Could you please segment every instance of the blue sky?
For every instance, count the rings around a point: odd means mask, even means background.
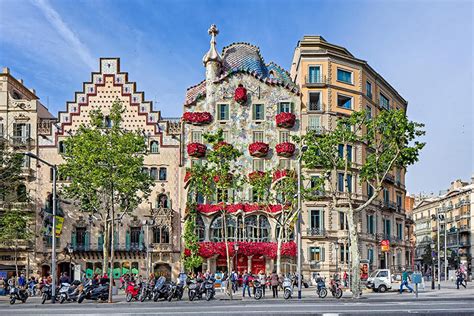
[[[35,88],[43,103],[48,105],[53,114],[65,108],[66,104],[90,77],[90,71],[98,70],[98,57],[120,57],[122,70],[129,72],[129,76],[165,116],[180,117],[186,88],[204,79],[204,70],[201,60],[209,45],[207,30],[211,23],[216,23],[220,31],[217,41],[219,49],[233,42],[243,41],[258,45],[266,62],[273,61],[288,69],[296,42],[305,34],[320,34],[330,42],[346,47],[356,56],[367,61],[409,101],[409,117],[426,124],[427,136],[423,139],[428,143],[416,166],[410,168],[407,177],[407,187],[410,192],[436,192],[447,187],[451,181],[457,178],[469,179],[474,170],[473,143],[473,1],[246,1],[131,1],[117,0],[111,1],[0,0],[0,66],[8,66],[16,78],[24,78],[26,86]]]

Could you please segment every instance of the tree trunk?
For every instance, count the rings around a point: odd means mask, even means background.
[[[352,298],[359,298],[361,293],[360,282],[360,256],[358,244],[357,221],[356,217],[354,215],[354,211],[351,205],[347,214],[349,226],[350,253],[351,257],[351,283],[350,285],[352,294]]]
[[[226,221],[225,211],[224,209],[222,219],[223,217],[222,224],[223,222],[222,228],[223,226],[223,234],[226,250],[227,269],[228,277],[229,275],[228,280],[230,279],[231,267],[230,259],[229,246],[227,240]],[[231,299],[233,298],[233,294],[231,288],[230,291]],[[231,282],[227,282],[227,290],[229,290],[229,283]]]
[[[283,220],[281,226],[280,224],[280,229],[278,233],[277,246],[277,260],[276,269],[277,275],[280,275],[281,273],[281,248],[283,236],[283,232],[285,224],[285,220],[284,216],[285,216],[284,210],[282,214]]]
[[[107,273],[108,262],[108,258],[109,240],[109,230],[110,232],[109,225],[107,219],[104,222],[104,226],[103,245],[103,250],[102,248],[103,256],[103,273]]]
[[[15,284],[17,284],[17,281],[19,277],[18,264],[18,254],[17,256],[18,250],[18,238],[16,238],[15,242],[14,253],[15,261],[15,265],[16,275]]]

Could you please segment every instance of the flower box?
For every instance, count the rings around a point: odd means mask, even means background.
[[[282,112],[276,115],[276,123],[278,127],[287,128],[291,128],[294,126],[296,119],[296,118],[295,114],[284,112]]]
[[[277,144],[275,148],[278,156],[285,157],[289,158],[289,157],[293,156],[294,153],[296,148],[294,144],[289,142],[282,142],[284,143]]]
[[[233,148],[233,145],[230,144],[224,141],[220,141],[222,142],[219,142],[213,146],[214,151],[215,150],[218,150],[222,148],[224,149],[228,149],[229,150]]]
[[[254,156],[255,157],[265,157],[268,153],[269,149],[269,145],[265,143],[261,142],[255,142],[249,145],[249,149],[250,155]]]
[[[277,252],[278,246],[277,242],[257,242],[241,241],[238,243],[239,247],[238,253],[247,256],[264,256],[271,259],[275,259],[277,256]],[[210,258],[214,256],[226,256],[226,246],[225,242],[199,242],[199,255],[204,258]],[[297,253],[296,243],[293,240],[288,242],[282,242],[281,247],[281,255],[284,256],[295,257]],[[229,255],[234,257],[235,253],[234,242],[228,242]],[[191,253],[185,250],[185,255]]]
[[[208,112],[185,112],[183,115],[183,121],[190,124],[197,125],[203,125],[208,124],[213,121],[213,116]]]
[[[187,152],[189,156],[194,157],[204,157],[207,149],[206,146],[200,143],[191,143],[187,145]]]
[[[247,91],[243,86],[242,84],[239,84],[234,93],[234,100],[240,104],[242,105],[246,103],[247,101]]]

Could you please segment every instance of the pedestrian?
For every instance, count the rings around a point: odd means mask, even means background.
[[[344,271],[343,277],[344,287],[346,287],[347,289],[348,283],[348,276],[347,271]]]
[[[62,274],[59,280],[60,283],[70,283],[70,280],[67,274],[67,272],[66,272],[62,273]]]
[[[403,287],[406,286],[408,290],[409,288],[410,293],[413,293],[413,288],[410,287],[408,283],[408,279],[409,279],[408,273],[404,267],[402,274],[402,281],[400,286],[400,290],[399,292],[401,295],[403,291]]]
[[[21,274],[19,279],[18,280],[18,284],[20,288],[24,288],[25,287],[27,282],[25,277],[24,274]]]
[[[247,288],[248,296],[251,297],[250,286],[251,276],[247,273],[246,269],[243,274],[243,278],[242,283],[243,281],[243,299],[245,296],[245,292]]]
[[[274,269],[270,277],[270,284],[272,288],[273,296],[273,298],[278,298],[278,293],[279,279],[278,275]]]
[[[258,275],[258,279],[262,287],[263,291],[263,297],[265,297],[266,278],[266,276],[264,272],[262,271],[264,270],[260,270],[260,271]]]
[[[230,279],[232,286],[232,290],[234,294],[237,290],[237,281],[238,277],[236,272],[233,270],[231,274]]]
[[[461,269],[458,269],[456,272],[456,284],[458,291],[459,289],[459,285],[462,285],[465,289],[466,287],[466,285],[464,283],[464,274]]]
[[[0,296],[2,296],[6,294],[6,283],[4,277],[0,277]]]

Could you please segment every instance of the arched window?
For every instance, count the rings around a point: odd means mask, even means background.
[[[205,239],[205,227],[204,222],[201,216],[197,214],[196,219],[195,227],[196,231],[196,234],[198,238],[198,241],[204,241]]]
[[[294,229],[293,225],[289,225],[289,228],[287,225],[284,230],[283,228],[282,235],[282,240],[286,242],[294,239]],[[280,224],[277,224],[275,234],[275,238],[278,240],[280,234],[280,230],[281,228]]]
[[[156,204],[156,208],[169,208],[168,198],[167,195],[163,194],[160,194],[157,198]]]
[[[211,241],[218,242],[223,240],[222,231],[222,220],[220,216],[216,216],[218,217],[215,217],[210,226],[210,237]]]
[[[258,226],[257,217],[256,215],[252,215],[245,218],[245,222],[246,238],[247,241],[257,241],[258,237]]]
[[[162,181],[166,181],[167,179],[167,168],[165,167],[160,167],[159,170],[159,180]]]
[[[155,153],[159,153],[159,145],[158,141],[151,141],[150,144],[150,153],[157,154]]]
[[[231,216],[226,216],[227,235],[227,240],[230,241],[235,241],[237,237],[237,222],[235,217]]]
[[[270,224],[266,216],[262,215],[260,215],[259,218],[259,241],[264,242],[268,242],[270,238],[270,234],[271,228]]]

